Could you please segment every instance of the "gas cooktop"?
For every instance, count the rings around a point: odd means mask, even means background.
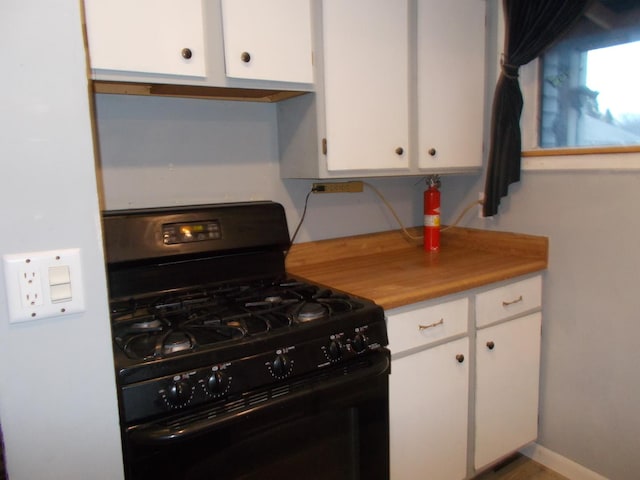
[[[131,360],[151,361],[204,350],[250,338],[264,336],[297,328],[311,322],[321,322],[341,313],[354,311],[364,307],[363,303],[347,295],[290,278],[279,280],[262,280],[249,283],[214,285],[120,300],[111,302],[111,316],[115,341],[118,347]]]

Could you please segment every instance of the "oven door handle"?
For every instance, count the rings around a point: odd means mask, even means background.
[[[323,409],[338,405],[354,404],[371,394],[367,387],[373,379],[387,376],[390,372],[390,356],[388,350],[384,349],[369,357],[371,364],[347,374],[324,380],[318,383],[312,383],[299,390],[267,400],[256,405],[210,418],[204,410],[200,418],[183,422],[168,422],[164,423],[154,422],[132,426],[126,430],[127,438],[134,443],[142,445],[164,444],[170,442],[186,439],[213,431],[240,420],[251,418],[277,410],[282,417],[301,415],[299,412],[322,405]],[[300,400],[300,407],[297,411],[294,404],[291,409],[285,407]],[[306,397],[314,394],[313,402]],[[191,414],[185,414],[186,417],[193,418]]]

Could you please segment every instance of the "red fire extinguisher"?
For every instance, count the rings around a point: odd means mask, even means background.
[[[428,188],[424,193],[424,251],[435,252],[439,251],[440,245],[440,193],[439,189],[440,185],[440,180],[439,175],[429,175],[426,180]]]

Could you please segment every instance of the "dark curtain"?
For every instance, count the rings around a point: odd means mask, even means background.
[[[520,180],[521,141],[520,121],[523,105],[523,100],[518,77],[519,67],[528,63],[540,55],[576,21],[588,6],[591,0],[503,0],[505,23],[505,41],[501,73],[497,83],[493,102],[490,145],[483,211],[485,216],[494,216],[497,212],[501,198],[507,195],[509,185]]]

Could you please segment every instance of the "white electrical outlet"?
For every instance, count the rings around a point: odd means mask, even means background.
[[[4,255],[3,262],[10,322],[14,323],[70,314],[84,311],[84,290],[82,280],[80,249],[65,249],[60,250]]]
[[[22,308],[29,309],[43,304],[43,295],[42,290],[41,275],[37,266],[30,263],[32,262],[25,262],[19,270],[18,276]]]

